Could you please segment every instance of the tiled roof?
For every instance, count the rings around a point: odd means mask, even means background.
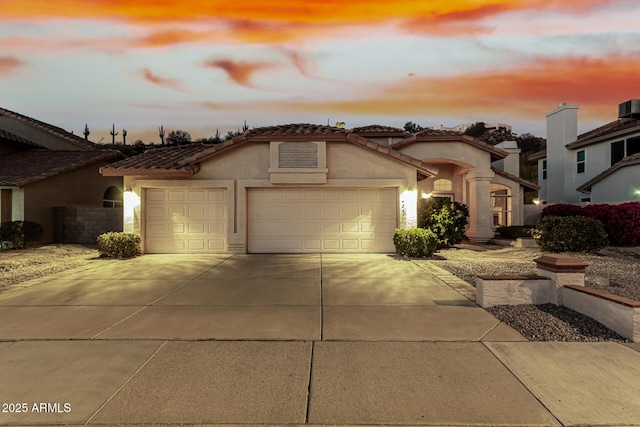
[[[9,143],[20,147],[31,148],[43,148],[43,147],[31,141],[14,134],[1,129],[0,130],[0,142]]]
[[[256,128],[246,131],[243,135],[247,138],[263,136],[273,137],[274,136],[283,136],[287,137],[294,136],[306,136],[304,137],[315,135],[326,137],[328,135],[343,135],[349,132],[345,129],[331,126],[310,124],[302,123],[304,124],[291,124]]]
[[[436,135],[440,136],[463,135],[463,132],[452,130],[442,129],[425,128],[416,133],[416,136],[420,135],[421,136],[430,135],[428,136]]]
[[[209,144],[195,143],[185,145],[162,147],[147,150],[139,155],[133,156],[101,168],[101,173],[106,176],[113,176],[143,174],[153,173],[155,171],[173,171],[177,173],[184,173],[190,175],[197,171],[194,167],[184,162],[184,160],[213,147]]]
[[[96,146],[95,144],[69,132],[61,128],[48,124],[27,116],[2,108],[0,108],[0,115],[6,116],[25,123],[34,128],[39,129],[53,135],[63,139],[80,149],[89,150],[95,150]]]
[[[352,128],[350,131],[364,137],[394,137],[407,137],[411,136],[411,133],[407,132],[404,129],[393,127],[373,124],[365,126]]]
[[[535,190],[536,191],[540,189],[540,186],[531,182],[514,175],[506,172],[500,169],[494,168],[492,166],[492,169],[495,174],[511,180],[531,190]]]
[[[399,162],[411,165],[425,176],[432,176],[437,173],[432,166],[419,160],[382,146],[360,136],[342,129],[329,126],[302,124],[290,124],[290,125],[255,128],[221,144],[210,145],[200,144],[193,144],[149,150],[141,154],[107,166],[101,169],[101,173],[106,176],[139,175],[169,173],[185,176],[196,173],[199,169],[198,164],[221,153],[235,148],[240,145],[253,142],[266,142],[279,139],[307,139],[317,136],[320,140],[348,142],[382,154],[390,157]]]
[[[460,132],[448,130],[444,130],[424,129],[412,136],[392,145],[391,148],[396,150],[420,142],[445,142],[458,141],[466,143],[476,147],[491,154],[491,162],[506,158],[510,153],[495,147],[470,136],[465,135]]]
[[[620,161],[602,172],[590,180],[579,186],[576,190],[580,192],[590,192],[592,185],[598,182],[607,176],[624,167],[635,165],[640,165],[640,153],[638,153],[624,158]]]
[[[617,135],[621,135],[635,131],[640,131],[640,119],[636,118],[620,118],[612,122],[578,136],[577,140],[566,145],[566,147],[571,149],[591,144]]]
[[[123,156],[120,152],[112,150],[101,150],[87,151],[83,150],[67,151],[37,150],[27,150],[6,155],[0,157],[0,185],[22,186],[64,173],[101,161],[110,161]]]

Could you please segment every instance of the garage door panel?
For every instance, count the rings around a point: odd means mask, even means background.
[[[248,252],[390,252],[394,251],[392,237],[396,227],[397,203],[395,189],[251,189],[248,193]],[[383,206],[383,199],[391,200],[389,206]]]
[[[145,194],[145,248],[148,253],[183,253],[226,252],[226,189],[173,189],[147,189]]]

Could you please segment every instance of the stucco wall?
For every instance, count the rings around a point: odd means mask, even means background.
[[[617,203],[629,201],[640,201],[640,194],[636,194],[636,191],[640,191],[640,165],[631,165],[618,170],[604,178],[592,186],[591,193],[591,203]]]
[[[53,207],[101,207],[104,194],[107,188],[111,186],[122,188],[123,177],[102,177],[99,173],[99,168],[105,163],[98,163],[25,186],[24,197],[24,219],[40,223],[43,227],[43,242],[51,242],[54,238],[54,222]]]
[[[260,142],[256,143],[249,143],[224,153],[204,162],[200,165],[201,169],[193,178],[198,180],[205,179],[269,179],[268,171],[270,160],[270,150],[268,142]]]
[[[491,162],[490,153],[480,149],[467,143],[459,142],[430,142],[428,143],[416,143],[400,149],[399,151],[415,158],[427,161],[430,159],[445,159],[457,163],[467,165],[484,170],[489,170]]]

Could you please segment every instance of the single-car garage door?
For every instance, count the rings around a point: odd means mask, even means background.
[[[394,252],[394,246],[392,241],[397,222],[397,190],[392,188],[345,189],[249,189],[248,194],[248,251],[255,253],[339,252]]]
[[[226,189],[172,189],[147,189],[145,197],[146,253],[197,253],[226,252],[226,224],[227,220],[226,209]]]

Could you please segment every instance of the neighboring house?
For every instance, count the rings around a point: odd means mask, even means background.
[[[540,193],[539,198],[548,204],[563,203],[617,203],[640,200],[640,100],[631,100],[619,105],[618,119],[603,126],[581,135],[577,136],[577,105],[560,104],[557,109],[547,114],[547,149],[529,156],[533,160],[538,160]]]
[[[522,223],[523,191],[537,190],[538,186],[517,178],[518,150],[507,143],[503,150],[459,133],[428,130],[411,136],[400,129],[373,125],[350,130],[322,125],[292,124],[252,129],[237,137],[218,145],[193,144],[155,149],[101,168],[101,172],[105,177],[125,176],[125,230],[141,234],[143,253],[216,252],[226,253],[367,252],[394,252],[392,238],[396,228],[416,226],[418,198],[434,195],[449,197],[470,206],[471,215],[467,235],[472,241],[485,242],[494,237],[494,221],[506,225]]]
[[[58,241],[70,243],[82,243],[95,242],[95,235],[103,229],[122,228],[121,209],[110,212],[100,212],[104,206],[122,206],[122,178],[114,177],[104,178],[99,173],[100,167],[123,157],[118,151],[101,149],[93,143],[56,127],[5,109],[0,108],[0,218],[1,222],[26,220],[36,222],[43,226],[42,241],[47,242]]]

